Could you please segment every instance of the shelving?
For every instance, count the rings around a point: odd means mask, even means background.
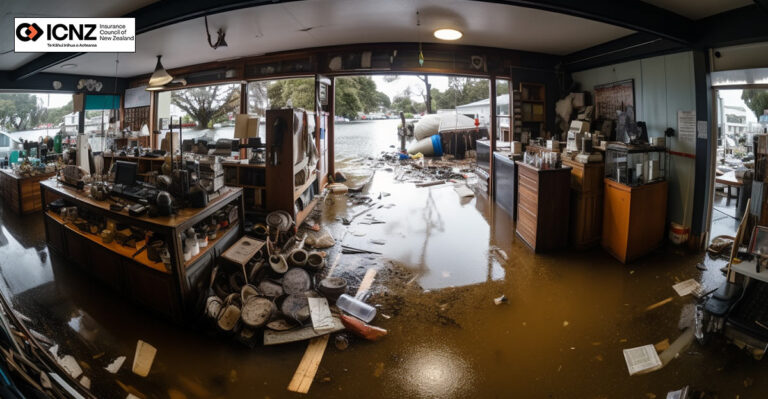
[[[544,128],[546,120],[546,87],[544,84],[525,82],[520,82],[519,87],[519,101],[517,92],[515,92],[515,99],[520,104],[514,103],[515,115],[515,120],[520,122],[521,130],[525,130],[530,132],[530,137],[540,137],[544,132]]]

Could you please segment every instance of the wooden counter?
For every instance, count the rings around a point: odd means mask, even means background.
[[[28,177],[22,177],[18,175],[11,169],[0,169],[0,191],[2,195],[3,202],[7,204],[14,212],[21,214],[26,214],[42,210],[42,206],[40,192],[40,181],[48,179],[56,174],[54,172],[46,173]]]
[[[109,209],[110,202],[93,200],[83,191],[61,184],[55,180],[40,182],[42,202],[47,205],[52,201],[61,198],[82,210],[117,222],[151,231],[165,242],[171,254],[170,268],[161,262],[154,262],[147,257],[146,251],[133,255],[145,242],[139,241],[134,248],[126,247],[114,242],[104,243],[98,235],[80,230],[71,223],[66,222],[57,214],[49,210],[44,213],[47,243],[49,247],[80,266],[110,288],[140,304],[177,322],[188,320],[194,317],[207,288],[212,266],[216,257],[238,239],[243,233],[243,219],[242,188],[224,187],[218,196],[204,208],[187,208],[172,216],[151,218],[147,216],[137,217],[130,216],[127,211],[113,211]],[[223,230],[196,255],[187,261],[183,259],[182,232],[209,217],[229,204],[238,206],[238,221]]]
[[[603,192],[604,162],[598,162],[584,164],[576,161],[563,159],[563,165],[571,167],[570,231],[570,237],[571,245],[577,249],[585,249],[599,244],[602,230],[603,206]]]
[[[664,237],[666,218],[668,185],[666,181],[662,181],[638,186],[628,186],[607,178],[604,178],[604,191],[605,201],[603,219],[602,246],[622,263],[630,262],[647,253],[661,244]]]
[[[518,180],[518,193],[516,234],[532,249],[536,252],[558,249],[566,247],[568,242],[569,203],[571,167],[544,170],[539,169],[517,160]]]

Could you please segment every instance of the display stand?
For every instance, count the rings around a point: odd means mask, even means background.
[[[566,248],[568,241],[570,179],[571,167],[566,167],[555,169],[540,169],[517,160],[518,178],[518,193],[516,233],[530,248],[537,252]]]

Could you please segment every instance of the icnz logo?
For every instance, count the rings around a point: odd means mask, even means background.
[[[28,40],[36,41],[43,35],[43,31],[41,27],[35,23],[31,24],[26,23],[22,23],[17,26],[16,33],[17,38],[24,42],[30,41]]]

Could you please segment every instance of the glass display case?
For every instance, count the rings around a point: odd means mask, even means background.
[[[665,180],[667,155],[665,147],[656,147],[648,145],[636,145],[610,144],[606,147],[605,170],[605,177],[628,186],[636,186]]]

